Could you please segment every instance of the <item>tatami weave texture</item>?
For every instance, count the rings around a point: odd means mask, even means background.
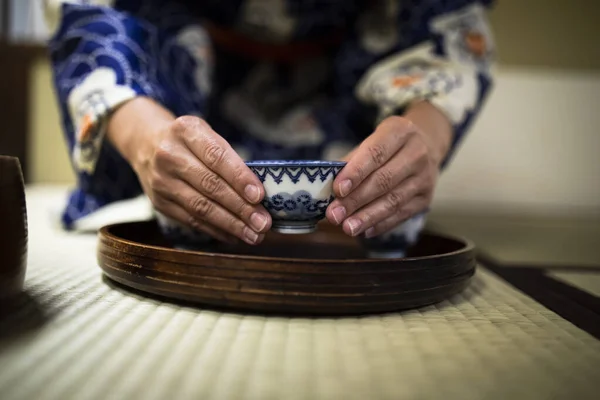
[[[600,391],[600,342],[484,270],[480,268],[470,289],[436,306],[407,312],[354,318],[324,319],[269,317],[228,313],[165,303],[116,288],[104,281],[95,260],[96,235],[65,234],[53,228],[48,221],[46,201],[41,200],[42,189],[29,192],[30,226],[30,248],[26,293],[9,316],[0,320],[0,399],[275,399],[279,400],[310,399],[537,399],[598,398]]]

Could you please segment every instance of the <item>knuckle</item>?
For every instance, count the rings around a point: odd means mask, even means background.
[[[193,141],[197,139],[198,135],[202,135],[207,132],[209,127],[207,123],[202,119],[195,116],[191,116],[181,116],[176,119],[173,123],[171,133],[187,142]]]
[[[239,216],[243,218],[249,218],[252,213],[253,213],[254,209],[250,206],[242,199],[241,198],[235,208],[234,212]]]
[[[398,220],[400,223],[405,221],[409,219],[413,214],[411,211],[404,208],[400,210],[397,213]]]
[[[233,216],[229,216],[223,220],[218,226],[226,233],[235,237],[237,237],[243,240],[244,238],[244,229],[246,225],[240,220]]]
[[[347,210],[347,213],[350,214],[352,213],[359,208],[360,204],[359,199],[354,196],[349,196],[343,200],[343,202]]]
[[[195,196],[190,202],[190,209],[193,213],[195,215],[201,218],[207,217],[211,212],[213,207],[211,202],[206,198],[202,196]]]
[[[201,230],[201,226],[195,218],[191,216],[189,216],[187,220],[187,225],[194,229],[194,230],[199,231]]]
[[[180,116],[176,118],[173,122],[173,132],[182,132],[187,130],[197,125],[200,119],[194,116],[184,115],[186,116]]]
[[[421,191],[426,192],[432,191],[435,187],[436,179],[435,174],[431,171],[427,169],[422,175],[418,181],[412,184],[411,189],[417,192]]]
[[[391,116],[393,122],[394,120],[395,125],[402,129],[398,129],[408,135],[412,135],[418,131],[418,129],[414,122],[410,119],[402,116]]]
[[[165,214],[167,214],[167,210],[166,203],[162,197],[160,196],[156,196],[152,195],[150,196],[149,196],[153,206],[158,212]]]
[[[394,175],[390,169],[381,169],[375,176],[375,182],[380,192],[385,193],[391,190],[393,186],[393,181]]]
[[[426,144],[421,141],[419,141],[414,151],[414,156],[416,161],[422,164],[423,164],[429,161],[429,150]]]
[[[173,121],[171,130],[171,134],[180,137],[184,137],[192,128],[196,123],[196,117],[190,116],[180,116]]]
[[[402,192],[397,191],[393,191],[388,194],[387,199],[387,208],[390,212],[397,213],[401,211],[403,204],[404,206],[405,197]]]
[[[246,228],[246,224],[234,217],[231,217],[228,222],[228,226],[232,227],[231,228],[231,234],[238,237],[243,238],[244,234],[244,231]],[[247,229],[251,230],[252,229],[248,228]]]
[[[225,160],[225,150],[220,146],[216,143],[211,143],[206,146],[205,151],[206,162],[209,167],[214,168],[219,166],[223,164]]]
[[[402,186],[407,196],[413,195],[413,196],[423,190],[423,189],[425,185],[425,180],[422,178],[412,178],[414,179],[410,179]]]
[[[200,180],[200,184],[203,189],[207,195],[213,195],[217,194],[222,191],[222,186],[221,181],[218,176],[213,173],[207,171],[202,174]]]
[[[355,174],[357,177],[359,181],[363,181],[366,177],[367,175],[367,171],[364,165],[356,165],[355,168]]]
[[[386,118],[384,121],[385,124],[389,124],[398,127],[408,126],[412,123],[408,118],[396,115],[394,115]]]
[[[401,116],[389,116],[383,123],[387,125],[397,142],[398,141],[402,141],[416,133],[417,129],[413,122],[409,119]]]
[[[376,219],[376,212],[374,212],[369,210],[365,210],[359,214],[359,219],[363,221],[363,224],[368,227],[371,227],[374,223]]]
[[[164,178],[162,175],[155,171],[154,171],[150,174],[148,182],[152,191],[158,191],[162,189],[165,185],[164,184]]]
[[[432,193],[435,188],[435,179],[432,177],[426,177],[422,185],[423,185],[423,190],[427,193]]]
[[[157,165],[167,165],[173,162],[174,154],[175,154],[173,142],[172,144],[169,140],[162,140],[155,149],[154,158]]]
[[[236,180],[243,181],[250,181],[257,177],[255,175],[243,162],[239,163],[235,162],[230,162],[229,164],[234,176],[236,177]],[[232,187],[236,187],[233,184]]]
[[[378,166],[383,164],[385,161],[387,152],[384,146],[380,144],[375,144],[368,148],[372,160],[374,164]]]
[[[187,220],[187,224],[195,230],[198,231],[202,231],[207,233],[209,232],[206,232],[206,225],[197,220],[194,216],[189,216]]]

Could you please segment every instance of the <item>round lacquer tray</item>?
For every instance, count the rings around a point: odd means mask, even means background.
[[[336,228],[324,224],[317,232],[306,235],[283,235],[270,233],[260,246],[213,244],[210,248],[193,251],[175,249],[162,237],[154,221],[119,224],[105,227],[101,230],[98,251],[98,261],[105,274],[113,280],[132,288],[157,295],[201,304],[252,311],[303,314],[353,314],[390,311],[418,307],[438,302],[464,289],[475,272],[474,247],[469,241],[425,232],[416,246],[403,259],[369,259],[357,241],[348,237]]]

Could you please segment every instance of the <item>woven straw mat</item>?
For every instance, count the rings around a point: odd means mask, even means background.
[[[440,304],[408,312],[352,318],[322,319],[270,317],[222,312],[161,302],[113,287],[103,280],[95,259],[96,235],[66,234],[49,225],[41,199],[30,196],[30,248],[26,294],[9,316],[0,320],[0,399],[290,399],[528,399],[597,398],[600,387],[600,342],[480,267],[470,289]]]

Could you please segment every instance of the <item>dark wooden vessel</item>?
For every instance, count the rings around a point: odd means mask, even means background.
[[[28,238],[27,223],[27,218],[23,177],[19,161],[16,157],[0,156],[0,302],[17,294],[22,290],[26,271]]]
[[[466,240],[425,232],[406,259],[368,259],[359,242],[328,225],[324,225],[315,233],[307,235],[289,235],[269,234],[261,246],[215,244],[209,248],[191,251],[175,249],[161,236],[156,224],[152,221],[112,225],[101,229],[98,251],[98,262],[108,277],[126,286],[153,294],[195,303],[259,312],[334,315],[392,311],[422,306],[438,302],[464,289],[475,272],[474,246]]]

